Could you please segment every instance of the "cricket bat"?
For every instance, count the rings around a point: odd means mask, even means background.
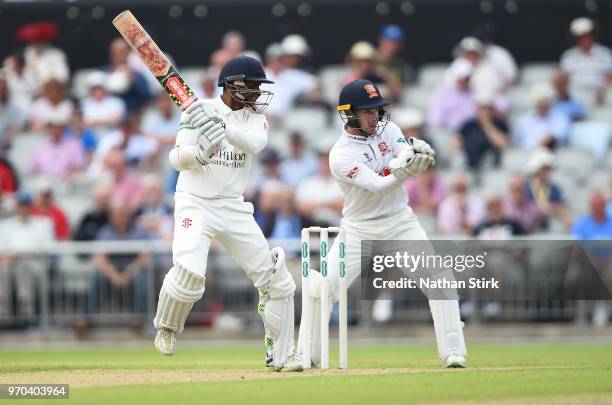
[[[126,10],[121,13],[114,18],[113,24],[130,46],[138,55],[179,108],[183,111],[189,107],[197,98],[194,93],[186,83],[168,59],[130,11]]]

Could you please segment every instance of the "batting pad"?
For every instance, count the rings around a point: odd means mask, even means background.
[[[270,337],[273,341],[273,349],[274,367],[278,369],[282,368],[289,357],[293,354],[294,348],[294,300],[293,298],[296,286],[294,281],[286,268],[284,251],[280,248],[274,248],[271,252],[275,262],[271,279],[267,289],[260,291],[260,314],[262,318],[266,332],[266,336]]]
[[[156,329],[164,327],[175,331],[180,334],[184,328],[185,321],[194,303],[202,298],[205,288],[205,277],[199,276],[180,266],[174,266],[166,275],[160,292],[154,325]]]

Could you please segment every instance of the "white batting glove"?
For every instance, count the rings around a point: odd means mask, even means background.
[[[210,163],[213,155],[217,152],[221,143],[226,138],[225,126],[223,122],[217,123],[211,120],[209,120],[199,127],[194,128],[198,133],[198,161],[203,165]]]
[[[421,174],[431,166],[435,164],[435,152],[431,146],[425,142],[412,137],[408,139],[408,141],[410,148],[401,151],[396,158],[392,159],[389,164],[389,167],[395,177],[403,181],[412,176],[417,176]]]
[[[185,110],[187,117],[187,122],[191,125],[195,127],[199,127],[205,125],[208,121],[212,121],[215,123],[220,123],[224,122],[224,117],[220,110],[215,106],[209,103],[206,103],[202,100],[198,99]]]
[[[431,146],[426,142],[422,140],[413,137],[409,137],[408,139],[408,143],[416,153],[419,153],[426,154],[432,157],[435,157],[435,152]]]

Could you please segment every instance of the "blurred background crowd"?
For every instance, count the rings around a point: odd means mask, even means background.
[[[411,206],[430,235],[447,237],[474,236],[486,239],[506,239],[521,235],[599,239],[612,237],[612,214],[609,141],[612,134],[612,51],[597,39],[601,28],[596,20],[578,16],[567,26],[572,40],[556,60],[516,65],[512,50],[497,43],[493,21],[467,27],[448,54],[448,62],[414,65],[405,55],[415,38],[408,37],[402,24],[381,24],[378,36],[360,39],[347,49],[337,49],[337,63],[315,67],[310,64],[317,52],[299,32],[288,35],[262,49],[250,49],[249,40],[239,30],[226,31],[212,55],[202,58],[202,66],[177,66],[199,97],[213,98],[222,90],[216,86],[219,69],[232,57],[245,53],[260,59],[274,84],[266,88],[275,94],[266,112],[270,125],[269,146],[257,158],[246,197],[255,207],[255,217],[267,237],[281,240],[299,238],[301,228],[312,225],[331,226],[339,224],[344,200],[328,166],[328,152],[343,129],[335,109],[340,88],[350,80],[364,78],[377,82],[384,96],[391,101],[391,120],[400,126],[405,135],[425,139],[436,148],[437,166],[404,184]],[[172,240],[173,225],[172,197],[178,174],[170,168],[167,158],[181,114],[122,38],[108,38],[108,58],[105,64],[71,71],[70,56],[53,43],[62,27],[57,22],[33,22],[19,27],[13,45],[3,47],[0,75],[0,247],[27,250],[57,241]],[[148,259],[145,255],[97,255],[92,259],[100,277],[118,288],[132,284]],[[0,301],[13,299],[32,303],[32,282],[41,265],[33,258],[0,255],[0,268],[27,268],[16,272],[16,296],[0,290]],[[0,287],[9,286],[8,271],[0,271]],[[158,265],[162,270],[168,264],[167,257]]]

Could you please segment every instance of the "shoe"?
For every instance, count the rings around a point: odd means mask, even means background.
[[[304,371],[302,361],[302,357],[297,354],[292,354],[287,360],[281,368],[275,368],[276,371],[283,372],[300,372]]]
[[[455,354],[452,354],[448,355],[445,361],[446,368],[466,368],[466,359],[464,356]]]
[[[171,356],[175,353],[176,332],[173,330],[165,328],[160,328],[157,332],[155,339],[155,346],[158,351],[164,355]]]

